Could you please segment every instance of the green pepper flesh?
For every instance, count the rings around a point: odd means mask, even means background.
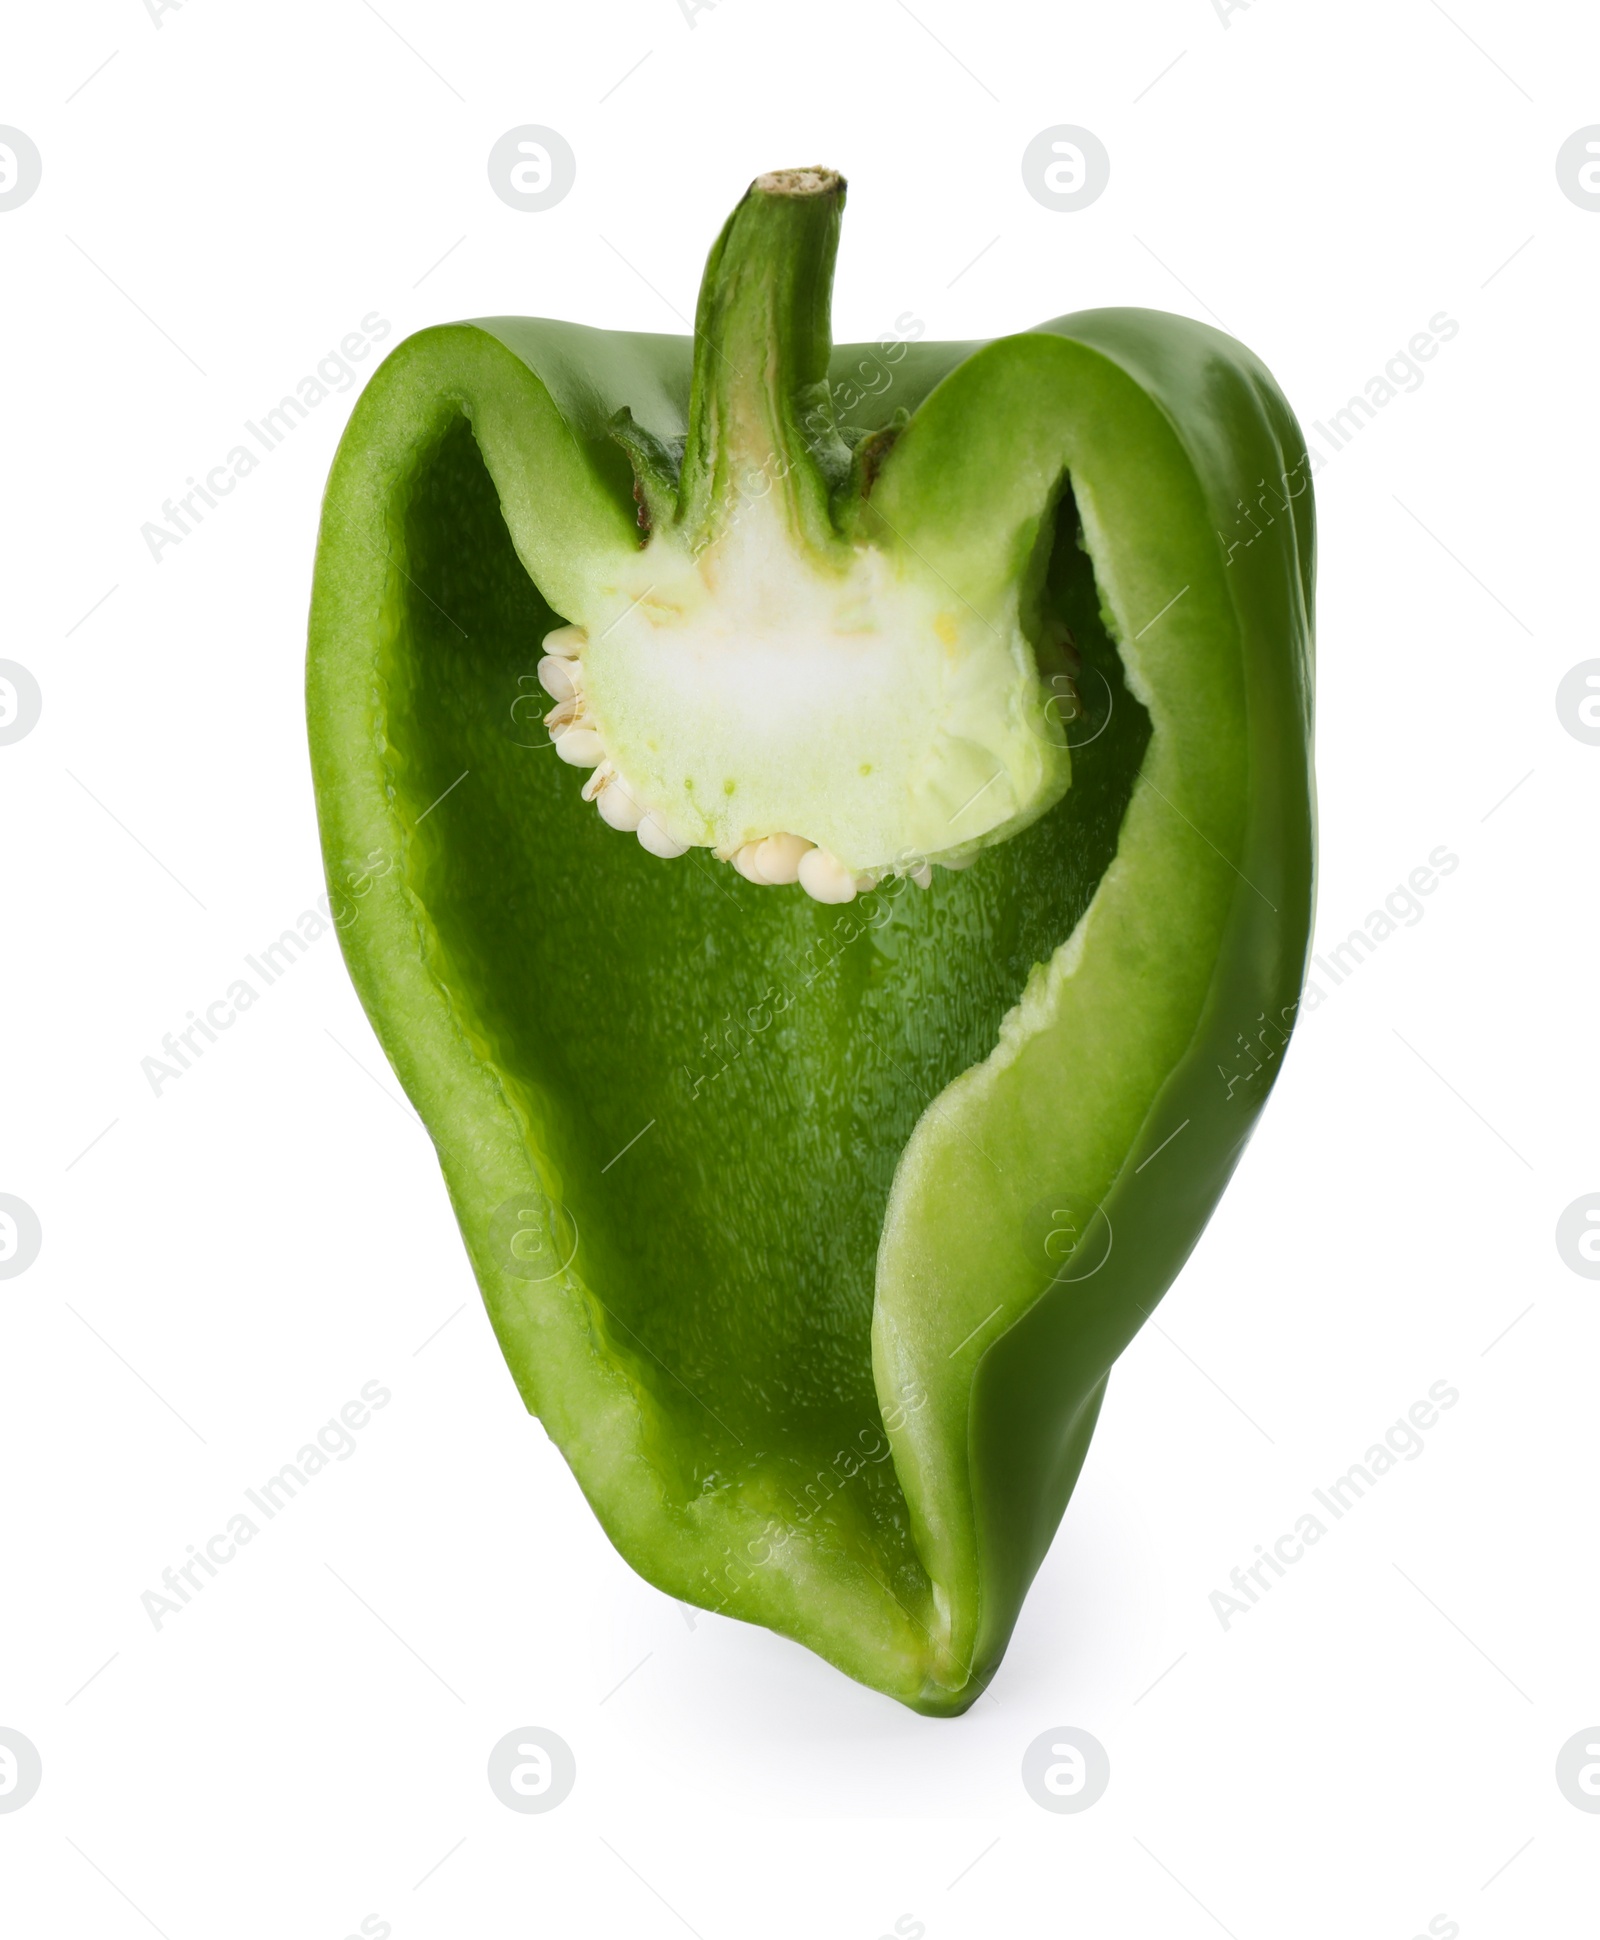
[[[1236,1161],[1271,1079],[1234,1083],[1239,1036],[1288,1031],[1303,976],[1313,887],[1310,722],[1311,527],[1303,442],[1271,379],[1248,352],[1207,327],[1144,311],[1095,311],[985,346],[912,344],[851,429],[869,435],[909,412],[854,515],[865,542],[915,548],[964,598],[988,599],[1002,553],[1044,622],[1070,631],[1082,660],[1069,792],[1039,820],[925,892],[891,884],[843,910],[749,884],[699,850],[667,866],[602,826],[527,721],[538,639],[575,609],[596,563],[638,540],[634,469],[608,427],[621,408],[664,445],[690,433],[691,343],[508,318],[423,332],[393,352],[358,404],[329,483],[312,610],[308,713],[326,862],[352,976],[387,1053],[431,1132],[490,1316],[524,1399],[562,1449],[613,1542],[660,1589],[791,1635],[863,1682],[935,1716],[967,1709],[991,1678],[1082,1464],[1110,1366],[1188,1255]],[[564,1266],[533,1278],[507,1245],[507,1208],[534,1208]],[[1262,480],[1302,480],[1249,548],[1221,544]],[[881,352],[847,345],[832,354],[836,382]]]

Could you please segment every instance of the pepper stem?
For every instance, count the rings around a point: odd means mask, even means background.
[[[829,510],[829,494],[848,471],[849,452],[836,427],[827,375],[831,346],[831,290],[846,183],[837,172],[820,167],[772,172],[757,178],[726,224],[707,260],[697,307],[688,436],[680,479],[676,528],[696,552],[726,534],[744,506],[764,498],[780,508],[790,532],[818,552],[831,551],[838,538]]]

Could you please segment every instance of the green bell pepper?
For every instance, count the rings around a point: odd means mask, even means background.
[[[491,1320],[524,1401],[560,1447],[612,1542],[660,1590],[793,1637],[854,1677],[932,1716],[964,1711],[991,1679],[1083,1464],[1111,1366],[1193,1249],[1262,1106],[1299,1003],[1313,902],[1312,505],[1304,441],[1275,383],[1248,350],[1206,325],[1146,310],[1092,310],[991,342],[830,346],[829,307],[844,183],[814,169],[759,178],[709,257],[693,340],[506,317],[422,331],[396,348],[359,399],[328,483],[311,604],[308,717],[325,861],[351,976],[387,1055],[430,1131]]]

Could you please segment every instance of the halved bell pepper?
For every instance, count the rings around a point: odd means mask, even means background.
[[[308,715],[326,867],[350,973],[384,1049],[430,1131],[485,1304],[522,1397],[563,1451],[611,1541],[670,1596],[767,1626],[925,1714],[961,1713],[991,1679],[1080,1472],[1112,1365],[1195,1246],[1260,1111],[1297,1012],[1313,906],[1312,503],[1304,442],[1278,387],[1250,351],[1206,325],[1146,310],[1092,310],[988,343],[831,345],[828,310],[844,183],[826,170],[760,177],[711,252],[692,340],[505,317],[424,330],[392,352],[356,405],[327,489],[311,608]]]

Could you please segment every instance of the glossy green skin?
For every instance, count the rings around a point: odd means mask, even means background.
[[[791,1635],[858,1679],[930,1715],[966,1710],[992,1676],[1082,1465],[1110,1366],[1182,1265],[1217,1201],[1274,1077],[1301,988],[1312,911],[1311,500],[1300,433],[1265,369],[1220,332],[1148,311],[1097,311],[991,344],[839,348],[832,377],[871,393],[840,414],[858,434],[911,410],[854,528],[886,549],[907,545],[976,604],[1016,577],[1077,636],[1088,715],[1066,800],[964,873],[838,911],[746,883],[699,852],[665,865],[601,825],[538,732],[529,692],[540,639],[605,550],[635,539],[631,469],[604,427],[620,404],[662,439],[685,430],[690,342],[507,318],[428,331],[398,347],[361,398],[331,474],[313,589],[308,714],[326,864],[352,980],[433,1141],[506,1360],[623,1556],[666,1593]],[[1057,502],[1068,469],[1094,565],[1073,545],[1074,501]]]

